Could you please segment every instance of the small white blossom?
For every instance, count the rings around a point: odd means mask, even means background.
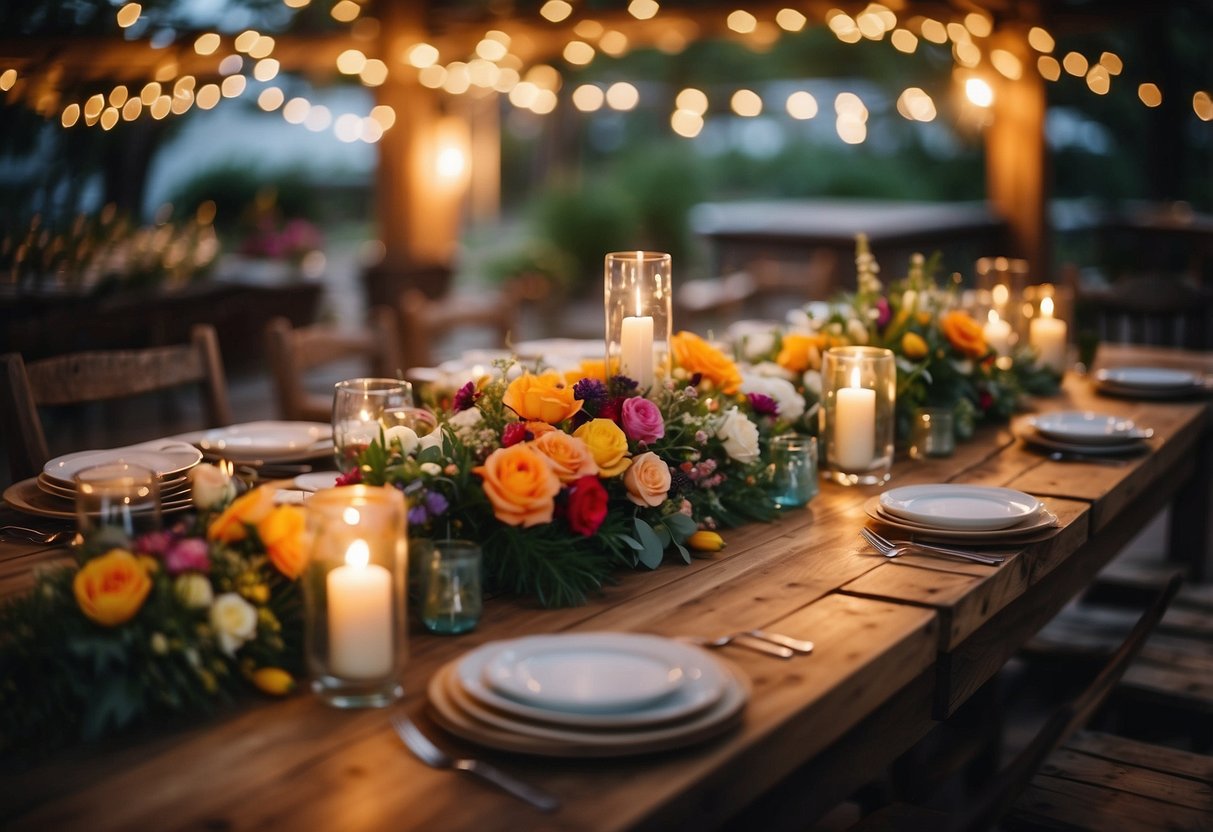
[[[229,592],[221,595],[212,604],[209,615],[210,624],[218,637],[221,649],[229,656],[234,656],[235,652],[256,633],[257,615],[256,609],[238,594]]]
[[[192,499],[195,506],[202,509],[211,509],[216,508],[232,500],[235,495],[235,486],[230,476],[218,467],[208,463],[200,463],[191,469],[189,475],[191,486]]]
[[[869,339],[868,328],[858,319],[852,318],[847,321],[846,328],[846,333],[848,338],[852,343],[862,345],[867,344]]]
[[[822,379],[820,371],[816,370],[806,370],[802,377],[802,382],[806,390],[814,393],[817,397],[821,397],[822,387]]]
[[[385,443],[390,446],[394,439],[400,442],[402,453],[406,456],[412,455],[416,450],[419,444],[419,438],[416,432],[410,427],[403,425],[395,425],[386,430],[384,436]]]
[[[716,434],[723,442],[726,453],[733,459],[743,463],[755,462],[759,455],[759,434],[757,426],[734,406],[726,412]]]
[[[174,592],[183,605],[191,609],[202,609],[211,605],[214,599],[213,590],[210,582],[204,575],[194,572],[189,572],[179,575],[174,582]]]
[[[431,462],[427,462],[420,465],[420,469],[422,473],[432,476],[437,476],[441,474],[442,468],[439,464]]]

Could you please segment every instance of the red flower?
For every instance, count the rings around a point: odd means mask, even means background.
[[[989,391],[983,390],[979,393],[979,407],[982,412],[985,412],[990,410],[994,403],[994,397]]]
[[[348,471],[337,476],[335,484],[338,486],[343,486],[359,484],[363,481],[361,468],[356,466]]]
[[[608,495],[596,476],[585,476],[575,481],[568,490],[567,513],[567,520],[570,527],[574,532],[586,536],[593,535],[601,525],[607,515]]]
[[[503,447],[509,447],[529,439],[529,432],[526,423],[522,422],[513,422],[506,425],[502,433],[502,437],[501,441]]]

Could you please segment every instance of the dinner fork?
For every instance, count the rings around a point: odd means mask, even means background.
[[[438,769],[452,769],[476,775],[540,810],[546,812],[555,811],[560,805],[560,801],[552,795],[512,776],[489,764],[477,759],[452,757],[438,747],[404,714],[392,714],[391,721],[396,733],[415,756],[428,766]]]
[[[784,659],[790,659],[795,655],[795,651],[789,646],[773,643],[742,631],[713,638],[689,636],[679,636],[678,640],[708,648],[720,648],[734,643],[740,647],[744,647],[763,654]]]
[[[865,527],[860,530],[860,534],[870,546],[886,557],[891,558],[910,553],[937,555],[972,561],[992,566],[1000,564],[1006,559],[1002,556],[982,554],[904,540],[895,541],[887,539]]]

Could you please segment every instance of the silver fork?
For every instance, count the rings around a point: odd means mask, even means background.
[[[795,655],[795,651],[789,646],[774,643],[748,634],[744,632],[738,632],[714,638],[709,638],[689,636],[679,636],[678,640],[708,648],[719,648],[732,644],[774,657],[785,659],[790,659]]]
[[[910,541],[892,541],[865,527],[860,530],[860,534],[870,546],[886,557],[892,558],[909,553],[936,555],[971,561],[993,566],[1001,563],[1006,559],[1001,556],[980,554],[973,552],[936,546]]]
[[[560,800],[548,793],[516,778],[489,764],[477,759],[452,757],[438,747],[404,714],[392,714],[391,721],[394,729],[409,750],[426,765],[438,769],[452,769],[476,775],[540,810],[546,812],[555,811],[560,805]]]

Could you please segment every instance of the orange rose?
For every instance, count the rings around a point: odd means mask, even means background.
[[[947,313],[941,320],[941,328],[948,341],[959,351],[967,356],[974,358],[979,358],[985,355],[988,350],[982,326],[966,312],[956,310]]]
[[[484,464],[472,470],[482,478],[485,492],[494,509],[496,518],[507,525],[527,527],[551,522],[554,508],[554,498],[561,488],[561,484],[547,459],[525,443],[505,448],[499,448],[489,455]]]
[[[293,505],[283,505],[276,507],[257,524],[257,531],[270,560],[280,573],[293,580],[299,577],[307,563],[308,557],[308,539],[305,533],[306,524],[304,511],[301,507]]]
[[[646,452],[634,458],[632,464],[624,475],[624,483],[628,492],[628,499],[636,505],[654,507],[661,505],[668,495],[671,483],[670,467],[653,452]]]
[[[698,373],[715,384],[725,393],[731,395],[737,392],[741,384],[741,376],[736,364],[716,348],[698,336],[690,332],[682,331],[671,337],[671,349],[675,364],[691,374]]]
[[[821,354],[828,345],[826,336],[814,334],[789,333],[783,336],[780,352],[775,361],[784,369],[798,374],[810,369],[821,369]]]
[[[580,439],[553,428],[537,437],[530,446],[547,458],[555,473],[562,483],[570,483],[584,476],[597,476],[599,468],[589,447]]]
[[[553,426],[543,421],[529,421],[525,423],[526,428],[533,438],[537,438],[547,433],[559,430]]]
[[[140,609],[151,589],[152,582],[143,564],[130,552],[122,549],[114,549],[85,563],[73,578],[73,591],[81,611],[93,621],[104,626],[112,627],[130,620]]]
[[[209,524],[207,535],[209,539],[226,543],[238,542],[247,536],[247,526],[254,526],[261,522],[274,508],[274,489],[262,485],[234,500],[223,513]]]
[[[537,375],[526,372],[510,383],[501,401],[524,420],[535,420],[554,425],[569,418],[581,409],[583,402],[574,398],[572,386],[566,383],[562,376],[553,370]]]
[[[569,370],[565,372],[566,382],[571,385],[583,379],[594,379],[607,382],[605,366],[605,360],[593,359],[582,359],[578,370]],[[617,375],[618,369],[618,359],[612,359],[612,367]]]

